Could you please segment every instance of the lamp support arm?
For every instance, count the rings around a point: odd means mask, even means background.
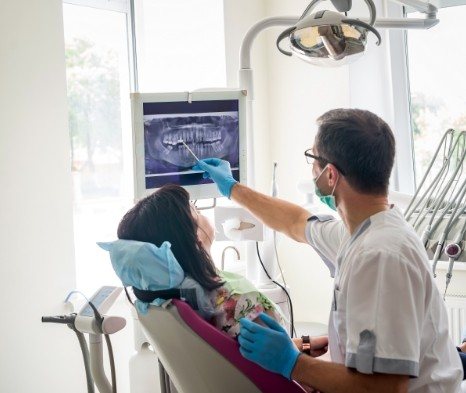
[[[398,3],[402,5],[408,6],[413,8],[417,11],[427,14],[429,18],[435,19],[436,17],[437,11],[437,7],[429,3],[419,0],[390,0],[393,2]]]
[[[254,24],[247,32],[242,42],[240,50],[240,69],[251,69],[251,48],[254,41],[258,34],[264,30],[271,27],[287,26],[291,26],[297,23],[299,19],[299,16],[279,16],[277,17],[272,17],[266,18]],[[241,88],[244,86],[240,86]]]

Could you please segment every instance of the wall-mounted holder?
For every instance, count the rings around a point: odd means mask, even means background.
[[[241,207],[233,207],[217,206],[214,210],[215,219],[216,241],[244,241],[248,240],[253,241],[264,241],[264,225],[249,212]]]

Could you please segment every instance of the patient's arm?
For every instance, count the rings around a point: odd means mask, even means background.
[[[286,323],[275,309],[275,305],[257,290],[242,294],[231,294],[225,289],[219,288],[216,300],[216,311],[215,324],[217,328],[225,332],[230,336],[234,338],[238,336],[240,329],[239,319],[246,318],[261,323],[257,318],[260,313],[266,313],[282,325]]]

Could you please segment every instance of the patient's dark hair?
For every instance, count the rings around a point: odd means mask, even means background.
[[[204,288],[210,290],[220,287],[223,283],[219,279],[214,264],[210,256],[205,250],[197,237],[197,224],[192,214],[188,192],[180,186],[174,185],[165,185],[154,193],[141,200],[130,210],[124,216],[118,226],[117,234],[119,239],[132,240],[152,243],[158,247],[165,241],[169,241],[174,255],[186,274],[190,276]]]

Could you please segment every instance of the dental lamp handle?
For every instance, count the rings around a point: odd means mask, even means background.
[[[292,56],[292,53],[281,48],[280,46],[280,42],[287,37],[296,29],[296,26],[293,26],[283,31],[278,37],[276,41],[276,45],[279,51],[283,54],[287,56]]]
[[[345,19],[341,21],[344,23],[351,25],[362,27],[372,32],[377,38],[377,40],[376,45],[380,46],[382,39],[380,33],[370,24],[369,24],[358,19]]]
[[[352,2],[348,0],[331,0],[334,7],[340,12],[348,12],[351,8]],[[376,18],[376,9],[374,4],[372,0],[364,0],[369,9],[370,15],[370,26],[374,25]],[[324,0],[313,0],[307,7],[299,19],[300,20],[304,19],[319,3]]]

